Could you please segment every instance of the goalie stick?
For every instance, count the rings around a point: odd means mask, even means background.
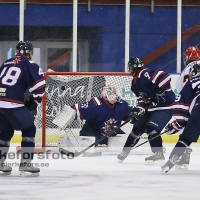
[[[69,128],[65,128],[64,130],[70,141],[75,150],[75,153],[73,154],[76,154],[76,152],[80,151],[80,147],[79,143],[72,132]],[[89,152],[85,152],[84,151],[83,156],[88,157],[92,157],[101,156],[102,154],[102,152],[93,152],[95,153]],[[64,152],[63,154],[65,154]]]
[[[123,126],[129,122],[130,120],[130,118],[129,118],[126,120],[120,125],[112,131],[106,134],[99,139],[95,142],[90,145],[84,149],[82,151],[73,153],[73,152],[68,151],[63,148],[59,148],[59,152],[62,154],[64,154],[76,157],[80,156],[82,154],[92,147],[97,145],[102,141],[107,138],[122,127]]]
[[[99,139],[95,142],[90,145],[86,148],[79,152],[75,152],[75,153],[68,151],[63,148],[59,148],[59,152],[62,154],[65,154],[73,157],[77,157],[84,153],[85,152],[92,147],[97,145],[102,141],[107,138],[115,132],[117,131],[123,126],[129,122],[130,122],[131,118],[130,117],[127,119],[120,125],[112,131],[106,134]],[[150,108],[154,107],[155,106],[151,103],[150,105],[145,108],[145,112],[146,111]]]

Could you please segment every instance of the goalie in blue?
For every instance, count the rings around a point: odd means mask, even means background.
[[[129,118],[129,116],[132,111],[132,107],[130,107],[128,103],[120,98],[117,94],[116,90],[116,86],[109,85],[104,87],[103,87],[101,91],[101,97],[95,97],[90,100],[90,101],[83,104],[76,104],[71,108],[75,109],[76,113],[75,120],[81,119],[85,119],[86,120],[80,132],[80,136],[94,136],[97,140],[101,137],[108,132],[112,131],[124,121]],[[120,128],[118,131],[113,133],[111,137],[115,136],[120,133],[122,134],[124,133]],[[99,144],[103,144],[107,145],[107,139],[106,139]]]
[[[21,162],[19,168],[19,172],[27,172],[35,175],[39,173],[40,169],[35,167],[31,164],[31,160],[33,159],[35,143],[36,128],[34,124],[34,119],[30,112],[37,108],[37,104],[40,104],[45,91],[45,82],[44,75],[42,70],[35,62],[31,60],[33,53],[33,46],[30,42],[26,42],[20,41],[16,47],[16,56],[5,61],[2,65],[0,69],[1,78],[0,81],[0,151],[1,155],[0,160],[0,171],[7,173],[11,173],[12,169],[11,167],[5,165],[4,161],[5,162],[10,145],[10,141],[14,134],[14,130],[18,130],[22,132],[22,140],[21,144],[22,150],[22,155]],[[27,91],[30,93],[29,97],[25,99],[25,95],[24,95]]]
[[[154,155],[145,158],[145,163],[150,164],[165,159],[163,153],[162,139],[159,135],[162,130],[170,120],[172,116],[172,105],[175,99],[175,95],[171,88],[170,84],[171,80],[170,74],[166,73],[163,71],[154,71],[150,69],[144,67],[142,59],[138,57],[134,57],[129,60],[128,65],[128,70],[133,78],[131,88],[132,92],[136,95],[138,99],[138,103],[134,110],[132,117],[132,122],[134,125],[132,132],[129,135],[123,148],[122,152],[117,156],[120,162],[124,160],[128,155],[133,147],[138,143],[140,137],[143,133],[147,133],[149,139],[158,136],[156,139],[150,141],[151,149]]]
[[[107,85],[102,88],[101,93],[101,97],[93,97],[90,101],[83,103],[79,103],[71,106],[71,107],[67,106],[62,110],[65,112],[60,112],[64,114],[57,115],[59,116],[52,122],[62,128],[64,128],[68,125],[74,120],[86,120],[80,132],[80,136],[93,136],[97,140],[107,133],[111,131],[112,132],[117,127],[122,123],[120,122],[127,120],[129,116],[132,111],[132,107],[125,101],[120,98],[117,93],[115,86],[111,85]],[[110,136],[112,137],[118,134],[125,134],[121,129],[119,129]],[[99,144],[103,144],[107,145],[107,138]]]

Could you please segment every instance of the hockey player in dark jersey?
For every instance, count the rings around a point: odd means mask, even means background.
[[[76,104],[72,107],[75,109],[76,113],[75,119],[85,119],[86,121],[82,128],[80,132],[80,136],[94,136],[97,140],[109,131],[111,131],[115,128],[120,125],[122,121],[124,121],[129,118],[129,116],[132,111],[132,107],[129,106],[127,102],[121,99],[117,94],[115,86],[110,85],[103,87],[103,88],[101,92],[101,98],[93,97],[89,102],[82,104]],[[122,133],[122,132],[121,128],[116,132],[114,132],[111,136],[115,136],[120,133]],[[99,144],[106,144],[107,146],[107,139],[103,141]]]
[[[181,73],[177,79],[176,84],[176,90],[177,90],[179,94],[183,87],[189,79],[189,73],[192,66],[196,64],[200,65],[200,51],[198,47],[196,46],[189,46],[185,51],[183,55],[183,59],[185,66],[185,68]],[[176,165],[176,169],[187,169],[187,168],[189,164],[190,156],[191,151],[192,153],[192,149],[189,147],[187,147],[185,152],[184,154],[181,158],[181,162],[179,162],[179,165]],[[178,134],[180,135],[183,130],[183,128]],[[182,166],[180,165],[182,162]]]
[[[0,149],[1,153],[0,164],[0,171],[10,173],[13,168],[6,166],[5,162],[8,151],[10,145],[10,141],[14,134],[14,130],[20,130],[22,133],[22,140],[21,144],[22,150],[22,156],[20,165],[19,170],[21,172],[28,172],[33,173],[36,175],[39,173],[40,169],[32,166],[31,161],[33,159],[35,143],[34,140],[35,138],[36,128],[34,124],[34,120],[29,110],[32,110],[32,108],[36,108],[36,104],[40,104],[45,91],[45,84],[44,75],[42,70],[34,61],[30,61],[33,54],[33,45],[29,42],[24,42],[20,41],[16,47],[16,56],[5,61],[2,65],[0,69]],[[24,103],[24,94],[28,89],[31,94],[31,98]]]
[[[167,173],[174,165],[178,166],[183,164],[187,164],[185,161],[189,163],[190,155],[190,150],[186,153],[184,153],[188,146],[193,142],[197,142],[198,138],[200,134],[200,125],[199,121],[200,113],[200,65],[196,64],[191,67],[189,74],[189,79],[186,83],[177,97],[174,104],[174,113],[173,115],[176,120],[168,124],[165,128],[169,133],[173,134],[184,128],[182,133],[179,138],[179,139],[171,153],[167,162],[162,168],[162,173]]]
[[[123,148],[122,152],[118,156],[118,160],[122,161],[127,157],[130,152],[131,148],[135,146],[139,142],[140,137],[143,133],[147,133],[149,140],[153,137],[158,136],[162,130],[170,120],[172,116],[172,104],[175,99],[175,95],[171,88],[170,82],[171,80],[171,76],[163,71],[155,71],[145,68],[144,67],[142,59],[138,57],[134,57],[129,60],[128,65],[128,70],[133,78],[131,89],[138,99],[138,103],[132,116],[132,122],[134,126],[131,133],[129,135]],[[154,155],[145,158],[145,162],[148,164],[160,160],[164,160],[163,150],[162,143],[162,139],[160,136],[150,142],[151,149]]]

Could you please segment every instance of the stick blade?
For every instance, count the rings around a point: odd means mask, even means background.
[[[66,155],[70,157],[76,157],[80,155],[81,155],[81,154],[77,152],[78,153],[74,152],[71,152],[65,149],[60,147],[59,150],[60,154]]]

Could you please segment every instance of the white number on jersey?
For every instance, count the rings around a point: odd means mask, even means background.
[[[9,68],[7,72],[6,73],[7,67],[4,68],[0,76],[1,77],[3,77],[1,81],[2,83],[2,84],[11,86],[16,84],[19,77],[21,73],[21,69],[17,67],[13,66]]]
[[[81,108],[87,108],[88,106],[88,102],[84,104],[80,104]]]
[[[39,70],[38,74],[40,75],[44,75],[44,74],[41,68],[39,68]]]
[[[147,72],[145,72],[144,76],[149,79],[150,79],[149,73]]]
[[[182,95],[178,94],[175,100],[175,102],[178,102],[180,100],[181,96]]]

